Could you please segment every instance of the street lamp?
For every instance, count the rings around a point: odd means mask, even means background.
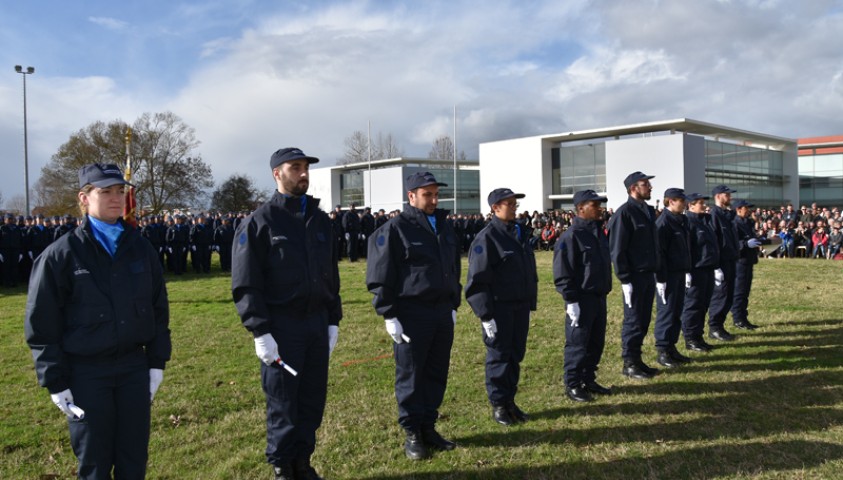
[[[31,215],[29,196],[28,156],[28,144],[27,121],[26,94],[26,75],[33,74],[35,70],[34,67],[28,66],[25,71],[20,64],[14,67],[16,72],[22,74],[23,80],[24,131],[24,140],[25,186],[26,215]]]

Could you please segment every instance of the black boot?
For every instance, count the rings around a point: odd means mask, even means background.
[[[584,388],[593,394],[604,395],[612,395],[612,389],[603,386],[596,382],[596,380],[592,380],[584,383]]]
[[[754,324],[752,324],[749,320],[746,320],[742,321],[738,321],[734,322],[735,327],[740,329],[751,330],[749,331],[754,330],[758,328],[758,326]]]
[[[641,368],[643,364],[642,362],[633,360],[625,359],[624,364],[622,371],[623,375],[633,379],[640,380],[647,380],[652,378],[653,376]]]
[[[711,351],[715,348],[706,342],[702,337],[698,338],[694,338],[686,340],[686,350],[706,353]]]
[[[592,394],[586,389],[584,385],[573,386],[575,387],[566,386],[566,394],[568,398],[576,402],[590,402],[594,400]]]
[[[503,405],[493,405],[493,419],[498,423],[502,425],[509,426],[513,425],[518,422],[512,415],[508,409]]]
[[[529,415],[522,411],[513,400],[507,405],[510,415],[516,420],[520,422],[525,422],[529,419]]]
[[[292,465],[285,464],[281,466],[273,466],[274,476],[275,480],[295,480],[296,478]]]
[[[438,450],[448,451],[456,448],[456,443],[448,440],[443,437],[432,427],[422,428],[422,439],[425,446]]]
[[[412,460],[422,460],[429,457],[429,453],[424,444],[421,433],[415,430],[408,430],[406,433],[406,439],[404,445],[405,455]]]
[[[709,337],[716,340],[728,342],[728,341],[732,341],[736,338],[732,334],[728,332],[722,327],[715,329],[711,329],[709,333]]]
[[[659,350],[657,358],[657,363],[667,368],[674,368],[679,366],[679,362],[673,359],[669,352],[666,350]]]
[[[298,458],[294,460],[293,467],[296,480],[322,480],[322,479],[311,465],[309,456],[305,458]]]
[[[675,345],[672,345],[668,350],[669,355],[676,361],[680,363],[689,363],[693,360],[691,358],[684,355],[679,352]]]

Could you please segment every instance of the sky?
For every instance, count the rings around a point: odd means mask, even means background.
[[[390,134],[409,157],[426,157],[436,136],[452,134],[456,106],[457,148],[476,159],[480,143],[516,137],[549,134],[679,118],[687,118],[788,138],[843,135],[843,0],[672,0],[460,1],[151,0],[122,2],[91,0],[80,2],[44,0],[2,3],[0,17],[0,190],[5,206],[24,194],[22,75],[15,73],[14,65],[35,66],[35,74],[26,76],[30,188],[59,147],[73,134],[96,121],[133,121],[146,112],[173,112],[194,128],[203,160],[211,166],[216,185],[235,173],[249,175],[262,190],[273,188],[268,158],[277,148],[295,146],[323,160],[316,167],[333,165],[344,153],[344,140],[355,131]]]

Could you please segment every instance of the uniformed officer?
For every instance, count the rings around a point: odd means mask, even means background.
[[[272,154],[270,164],[277,189],[273,196],[242,221],[236,231],[232,255],[232,293],[242,324],[253,334],[257,356],[261,359],[261,377],[267,405],[267,460],[273,467],[276,479],[320,479],[310,462],[316,443],[316,432],[322,421],[326,400],[329,356],[336,343],[342,311],[339,293],[340,282],[328,215],[319,208],[319,199],[306,195],[309,185],[309,165],[319,161],[296,148],[282,148]]]
[[[623,293],[624,316],[622,328],[622,356],[624,363],[622,374],[635,379],[649,379],[658,374],[658,369],[647,366],[643,361],[641,347],[650,325],[655,291],[655,272],[659,269],[658,246],[658,236],[656,230],[654,209],[645,202],[651,198],[652,185],[649,180],[655,177],[637,171],[628,175],[624,181],[629,197],[626,203],[617,208],[609,223],[609,238],[612,259],[616,275],[620,281]]]
[[[193,269],[195,273],[209,273],[210,269],[211,251],[211,246],[213,242],[213,229],[206,223],[206,219],[204,215],[200,214],[195,218],[195,223],[191,228],[189,234],[189,239],[191,246],[191,256]]]
[[[359,250],[360,246],[359,242],[359,238],[361,231],[361,225],[359,216],[354,203],[352,203],[348,211],[344,213],[342,220],[342,224],[347,244],[347,252],[349,261],[354,262],[358,260],[359,256]]]
[[[553,263],[554,282],[557,290],[563,297],[566,303],[566,314],[564,360],[566,395],[574,401],[583,402],[593,400],[593,394],[611,395],[611,390],[596,382],[596,373],[604,350],[607,319],[606,297],[612,288],[611,269],[611,259],[608,240],[603,231],[603,209],[600,204],[608,199],[591,190],[576,191],[573,199],[577,214],[572,223],[555,245]]]
[[[400,214],[393,218],[374,233],[368,244],[367,287],[374,295],[373,304],[377,313],[385,318],[386,331],[394,341],[393,348],[396,365],[395,393],[398,406],[398,422],[406,431],[405,453],[409,459],[418,460],[429,457],[428,448],[447,450],[455,448],[456,444],[445,439],[436,431],[435,426],[446,388],[457,309],[461,301],[460,272],[461,268],[458,239],[447,221],[447,211],[437,208],[440,184],[430,172],[417,172],[406,179],[406,189],[409,203]]]
[[[526,233],[516,221],[517,199],[526,197],[507,188],[500,188],[492,191],[487,200],[493,214],[490,224],[480,231],[474,240],[469,251],[468,272],[465,290],[466,299],[474,312],[481,320],[483,341],[486,346],[485,379],[487,394],[492,407],[494,419],[503,426],[525,421],[529,418],[515,403],[520,374],[520,363],[525,357],[531,310],[535,312],[537,299],[537,278],[535,258]]]
[[[657,362],[664,367],[672,368],[692,360],[681,353],[676,348],[681,328],[681,317],[684,304],[685,290],[690,287],[692,282],[690,242],[688,220],[684,213],[686,206],[686,197],[682,188],[668,188],[664,194],[664,210],[656,221],[660,261],[660,267],[656,274],[657,312],[654,330],[655,344],[658,353]]]
[[[20,230],[15,221],[15,216],[8,212],[4,217],[4,223],[0,228],[0,262],[2,262],[2,277],[3,285],[7,287],[16,287],[18,283],[18,265],[23,255],[23,235]]]
[[[166,239],[172,271],[177,275],[183,274],[186,270],[186,264],[189,241],[189,228],[185,223],[185,216],[180,214],[175,216],[175,223],[167,229]]]
[[[685,215],[688,219],[691,260],[691,286],[686,290],[681,320],[686,349],[698,352],[710,352],[714,347],[706,342],[703,337],[705,318],[713,291],[715,271],[720,266],[718,240],[711,224],[711,216],[707,213],[706,201],[710,198],[695,192],[688,196],[688,210]]]
[[[736,268],[733,303],[731,309],[732,316],[735,327],[747,330],[754,330],[759,327],[748,320],[748,298],[750,293],[753,276],[754,265],[758,262],[759,246],[770,243],[769,239],[758,237],[755,231],[754,222],[752,215],[753,204],[745,200],[737,200],[734,205],[736,214],[734,221],[738,243],[738,257]]]
[[[214,231],[213,241],[216,247],[220,260],[220,267],[223,272],[230,272],[232,259],[232,244],[234,236],[234,230],[231,225],[231,218],[227,216],[221,218],[221,224]]]
[[[93,164],[80,168],[78,201],[85,218],[81,225],[52,244],[36,259],[29,285],[25,322],[25,336],[31,350],[39,383],[48,390],[54,403],[67,416],[73,450],[78,459],[78,477],[85,479],[124,479],[141,479],[145,477],[150,429],[150,405],[163,378],[163,371],[171,353],[167,291],[156,253],[135,228],[127,227],[122,218],[127,184],[116,164]]]
[[[730,209],[731,203],[731,194],[737,192],[724,185],[719,185],[713,188],[712,193],[716,204],[710,208],[711,222],[718,240],[720,259],[719,272],[715,270],[715,284],[709,307],[709,337],[721,341],[729,341],[734,340],[734,336],[725,330],[724,323],[733,303],[736,262],[738,258],[739,248],[734,222],[734,211]]]

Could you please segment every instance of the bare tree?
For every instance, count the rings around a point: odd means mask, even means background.
[[[17,194],[8,199],[6,211],[12,213],[20,215],[27,215],[30,213],[26,211],[26,200],[25,195],[21,194]]]
[[[369,160],[369,138],[363,131],[355,131],[343,141],[346,147],[344,157],[338,162],[342,164],[365,162]],[[376,138],[372,143],[371,148],[371,159],[376,160],[400,157],[404,155],[403,149],[399,146],[391,134],[384,135],[379,132]]]
[[[434,140],[432,148],[429,153],[429,159],[446,160],[452,160],[454,157],[454,145],[453,141],[449,135],[441,135]],[[457,158],[460,162],[466,160],[466,156],[464,151],[460,151]]]
[[[210,167],[202,161],[200,154],[196,151],[199,143],[195,138],[194,130],[172,112],[150,114],[145,112],[133,125],[131,181],[136,187],[137,204],[153,213],[176,206],[191,206],[200,199],[205,190],[213,186]],[[56,215],[76,212],[77,172],[82,165],[93,163],[114,163],[124,168],[126,163],[125,144],[126,123],[118,120],[108,123],[96,122],[72,135],[41,171],[41,176],[35,186],[36,198],[45,214]]]

